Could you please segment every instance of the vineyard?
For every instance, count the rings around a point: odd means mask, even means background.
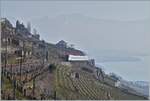
[[[57,98],[65,100],[65,99],[74,100],[78,99],[83,100],[107,100],[112,99],[110,100],[121,99],[125,100],[128,99],[145,99],[141,97],[136,95],[126,93],[117,88],[113,87],[110,86],[104,83],[100,82],[97,80],[90,74],[84,71],[75,71],[78,72],[80,76],[79,78],[71,77],[71,75],[73,72],[73,71],[72,67],[66,66],[58,66],[58,68],[56,70],[56,86]]]

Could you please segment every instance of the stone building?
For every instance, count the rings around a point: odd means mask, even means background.
[[[37,35],[37,37],[33,37],[32,35],[25,26],[18,21],[16,23],[16,27],[12,27],[14,26],[5,18],[2,18],[1,21],[1,29],[2,27],[1,36],[1,49],[2,57],[6,52],[8,56],[9,55],[24,56],[26,56],[24,57],[30,56],[32,55],[33,47],[39,46],[40,45],[36,42],[38,41],[39,41],[39,37],[41,36]],[[36,48],[39,49],[39,48],[40,47]],[[36,43],[36,46],[35,44]]]
[[[66,42],[63,40],[59,41],[56,45],[58,47],[63,48],[67,48],[67,42]]]
[[[16,36],[15,29],[12,25],[6,18],[2,18],[1,23],[1,30],[2,28],[1,35],[1,52],[2,54],[6,52],[7,50],[7,53],[12,54],[10,53],[15,53],[13,52],[19,48],[15,47],[13,47],[19,44],[15,39],[15,34]]]

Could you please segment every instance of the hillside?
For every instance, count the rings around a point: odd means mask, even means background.
[[[118,99],[126,100],[126,99],[130,100],[134,99],[135,100],[142,100],[148,98],[134,94],[122,89],[115,87],[116,80],[105,74],[100,68],[95,66],[94,59],[91,59],[87,61],[69,61],[67,56],[72,55],[85,56],[85,53],[82,51],[68,46],[66,42],[62,40],[56,44],[48,43],[44,40],[40,40],[40,35],[36,33],[31,33],[24,25],[17,21],[15,28],[6,18],[1,20],[2,30],[1,46],[2,70],[2,90],[1,88],[2,99],[5,100],[11,99],[12,100],[16,99],[17,100],[22,100],[24,99],[29,100],[33,99],[42,100],[48,99],[69,100],[83,100],[81,99],[88,100],[106,100],[111,99],[111,100],[115,99],[120,100]]]
[[[56,87],[57,95],[58,99],[80,99],[89,100],[87,99],[94,100],[100,100],[98,99],[105,100],[110,100],[108,99],[115,100],[129,100],[135,99],[133,100],[142,99],[146,99],[143,97],[137,96],[133,94],[129,93],[128,93],[117,88],[111,86],[103,82],[101,82],[95,79],[93,75],[87,72],[81,70],[77,70],[72,67],[68,66],[59,66],[56,71]],[[72,74],[74,70],[80,74],[79,80],[78,78],[71,77],[71,72]]]

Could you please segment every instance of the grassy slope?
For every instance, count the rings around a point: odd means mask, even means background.
[[[5,77],[3,78],[4,82],[3,80],[3,85],[2,90],[5,92],[3,93],[10,94],[10,96],[14,96],[12,95],[13,93],[13,87],[12,82],[11,82]],[[27,98],[22,95],[22,93],[20,93],[16,88],[16,99],[22,100],[26,100]],[[6,96],[7,96],[7,95],[6,94]]]

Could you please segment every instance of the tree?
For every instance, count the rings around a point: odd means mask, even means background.
[[[16,24],[16,28],[19,28],[17,27],[21,24],[20,23],[17,19]]]
[[[37,31],[34,27],[33,32],[33,34],[36,35],[37,33]]]
[[[27,24],[27,29],[30,33],[31,31],[31,23],[29,21]]]
[[[74,48],[75,45],[74,44],[70,44],[70,48]]]

